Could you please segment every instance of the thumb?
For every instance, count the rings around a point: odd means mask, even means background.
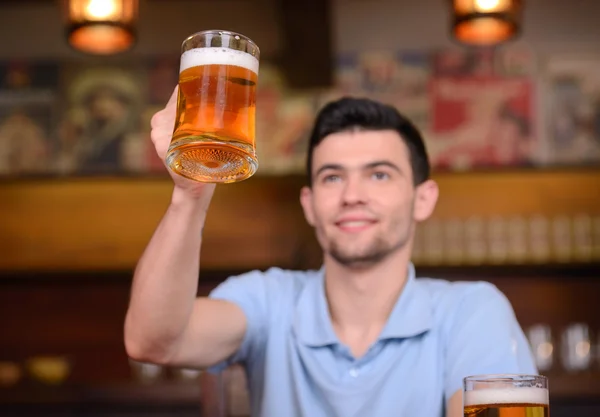
[[[176,106],[177,102],[178,92],[178,85],[176,85],[172,94],[167,103],[166,107],[169,107]]]

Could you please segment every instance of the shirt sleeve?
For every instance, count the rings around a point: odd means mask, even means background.
[[[481,282],[474,285],[461,297],[447,334],[445,385],[446,399],[450,398],[456,391],[463,389],[463,378],[472,375],[508,373],[538,374],[528,342],[517,320],[509,300],[493,284]]]
[[[240,275],[231,277],[227,279],[210,292],[209,298],[229,301],[240,307],[246,317],[247,323],[246,329],[241,346],[235,353],[223,361],[209,368],[208,372],[218,373],[232,365],[253,360],[253,356],[263,351],[266,342],[268,322],[267,303],[267,280],[266,273],[259,271],[253,271]]]

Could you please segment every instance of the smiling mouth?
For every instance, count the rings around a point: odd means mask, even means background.
[[[369,220],[349,220],[345,221],[336,222],[336,226],[343,231],[351,232],[355,232],[364,230],[370,227],[375,224],[375,221]]]

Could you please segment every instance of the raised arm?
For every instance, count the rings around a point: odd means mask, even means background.
[[[169,171],[174,182],[174,187],[170,204],[137,265],[134,275],[130,300],[125,322],[124,333],[125,345],[128,355],[135,360],[179,366],[207,367],[219,362],[232,354],[240,347],[247,325],[245,316],[240,308],[233,303],[196,296],[199,270],[203,226],[215,186],[214,184],[203,184],[188,180]],[[177,88],[165,108],[154,115],[152,122],[152,138],[158,155],[164,161],[172,134],[176,110]]]

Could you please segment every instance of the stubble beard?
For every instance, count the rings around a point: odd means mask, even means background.
[[[410,238],[410,233],[412,225],[409,223],[399,238],[395,242],[391,242],[385,239],[381,236],[376,236],[369,246],[362,250],[350,250],[340,243],[340,240],[330,240],[328,254],[341,265],[354,269],[359,268],[363,269],[377,264],[393,253],[406,246]]]
[[[396,230],[401,229],[399,236],[395,241],[386,238],[381,234],[375,237],[373,241],[363,250],[354,250],[343,245],[342,238],[338,239],[328,239],[327,245],[323,246],[325,236],[318,231],[323,232],[323,228],[317,227],[317,235],[322,244],[323,248],[328,255],[341,265],[354,269],[365,269],[377,264],[393,253],[403,248],[408,244],[415,226],[413,221],[414,201],[411,201],[408,216],[403,220],[398,218],[392,225],[390,230]],[[405,222],[405,227],[400,228],[400,225]]]

